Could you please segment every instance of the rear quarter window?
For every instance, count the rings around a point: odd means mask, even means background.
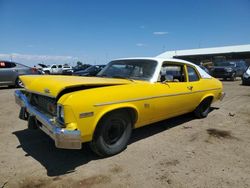
[[[198,81],[199,79],[199,75],[198,75],[196,70],[195,69],[195,68],[188,66],[187,65],[188,77],[190,82]]]

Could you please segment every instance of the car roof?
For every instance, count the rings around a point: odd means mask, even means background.
[[[167,58],[151,57],[132,57],[128,58],[121,58],[113,60],[113,61],[118,60],[147,60],[156,61],[162,63],[167,61],[168,62],[174,62],[186,64],[196,67],[197,70],[202,78],[211,78],[211,75],[210,75],[197,65],[188,61],[183,60],[174,58]]]
[[[167,61],[171,62],[172,61],[182,63],[193,65],[195,65],[195,64],[188,61],[182,60],[183,59],[171,58],[167,58],[151,57],[130,57],[128,58],[124,58],[114,59],[117,60],[151,60],[161,62]]]

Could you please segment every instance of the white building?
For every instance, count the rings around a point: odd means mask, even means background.
[[[248,45],[243,45],[227,46],[221,47],[205,48],[193,49],[181,50],[167,51],[157,56],[157,57],[166,58],[176,58],[183,59],[195,62],[196,63],[206,60],[214,61],[214,60],[219,58],[232,59],[246,59],[248,62],[250,59],[250,44],[246,44]]]

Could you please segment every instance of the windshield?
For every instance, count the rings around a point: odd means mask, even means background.
[[[148,60],[116,60],[118,61],[113,61],[108,64],[97,76],[103,77],[118,78],[122,78],[140,80],[150,80],[152,77],[155,71],[156,65],[157,67],[157,63],[156,61]]]
[[[214,63],[214,66],[230,66],[231,67],[236,65],[235,62],[230,62],[224,61],[226,62],[218,62]]]

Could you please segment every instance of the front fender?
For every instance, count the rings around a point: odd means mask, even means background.
[[[93,110],[93,115],[92,117],[80,118],[79,116],[78,123],[78,127],[81,131],[82,135],[82,138],[84,142],[88,142],[91,141],[94,135],[94,133],[98,124],[103,117],[110,112],[121,109],[131,109],[136,113],[135,116],[137,117],[139,112],[138,108],[135,105],[127,103],[123,103],[125,104],[118,104],[103,106],[95,107]]]

